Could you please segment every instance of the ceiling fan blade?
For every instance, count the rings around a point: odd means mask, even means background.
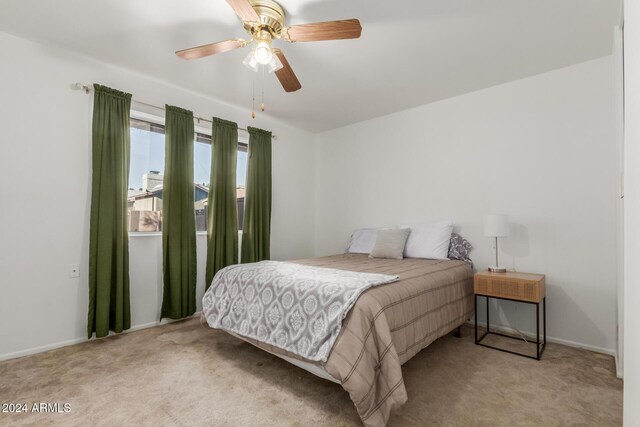
[[[361,34],[362,28],[358,19],[332,21],[308,24],[304,24],[287,27],[282,30],[283,38],[288,41],[293,42],[302,42],[359,38]]]
[[[242,39],[230,39],[223,41],[204,45],[182,50],[176,52],[176,55],[186,60],[191,60],[196,59],[244,47],[248,43]]]
[[[248,0],[227,0],[227,2],[233,9],[238,16],[244,21],[259,21],[259,17],[251,5]]]
[[[283,53],[280,49],[272,49],[273,54],[275,54],[283,65],[283,67],[275,72],[275,73],[281,84],[286,92],[294,92],[298,90],[302,87],[299,81],[288,62]]]

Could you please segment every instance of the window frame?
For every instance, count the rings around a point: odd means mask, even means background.
[[[162,134],[165,134],[165,119],[162,117],[144,112],[135,110],[130,110],[130,120],[133,120],[145,122],[162,127]],[[194,130],[196,137],[194,141],[200,143],[211,144],[212,134],[212,127],[205,127],[200,124],[198,119],[194,119]],[[162,236],[162,231],[128,231],[128,235],[136,237],[147,236]],[[238,151],[248,152],[248,135],[241,135],[239,129],[238,136]],[[207,235],[207,231],[203,230],[199,231],[197,230],[195,235]],[[242,230],[239,230],[239,235],[242,235]]]

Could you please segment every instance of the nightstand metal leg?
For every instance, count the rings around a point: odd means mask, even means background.
[[[536,311],[536,360],[540,360],[540,329],[540,321],[539,317],[540,317],[539,303],[535,303]]]
[[[544,297],[543,300],[543,327],[544,343],[545,348],[546,346],[547,341],[546,334],[546,297]]]
[[[547,341],[546,330],[546,297],[544,297],[542,301],[543,309],[543,342],[538,361],[542,355],[542,354],[546,348]]]
[[[486,301],[486,314],[487,322],[486,329],[487,333],[490,332],[490,328],[489,307],[489,296],[485,297]]]
[[[478,315],[477,304],[478,294],[474,295],[474,308],[475,328],[475,343],[478,344]]]

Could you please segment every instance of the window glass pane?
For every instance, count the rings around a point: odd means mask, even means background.
[[[200,142],[207,140],[200,134],[198,133],[194,147],[194,182],[196,186],[195,195],[196,231],[206,231],[206,209],[207,207],[211,166],[211,148],[210,139],[206,142]]]
[[[197,231],[206,231],[206,215],[207,201],[210,182],[211,162],[211,146],[209,137],[201,134],[197,134],[194,152],[194,181],[196,184],[196,225]],[[238,227],[241,231],[243,224],[243,220],[246,176],[247,162],[247,147],[243,144],[239,144],[237,159],[236,189],[238,218]],[[202,197],[201,201],[198,197]]]
[[[247,146],[243,144],[239,144],[239,147],[237,155],[236,192],[237,198],[238,218],[239,230],[242,230],[243,226],[244,210],[247,163],[248,159],[247,152]]]
[[[131,142],[128,200],[129,231],[161,231],[162,189],[162,183],[164,171],[165,143],[164,128],[144,122],[132,120],[132,124],[130,132]]]
[[[237,173],[237,183],[238,187],[245,188],[248,155],[247,151],[243,151],[239,150],[238,152]]]
[[[142,232],[162,231],[162,187],[164,174],[165,144],[164,126],[158,124],[136,119],[131,119],[131,155],[128,199],[129,231]],[[195,134],[194,156],[194,192],[196,223],[196,231],[206,231],[206,213],[211,171],[211,139],[209,135],[199,133]],[[247,145],[239,142],[237,166],[237,181],[238,225],[242,230],[243,219],[247,161]]]

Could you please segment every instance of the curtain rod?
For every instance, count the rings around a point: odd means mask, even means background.
[[[72,89],[77,90],[81,90],[88,94],[94,89],[91,86],[78,82],[71,85]],[[133,99],[132,100],[134,103],[148,107],[157,109],[165,112],[165,108],[140,101]],[[202,121],[210,123],[213,123],[213,121],[205,118],[194,116],[194,120],[197,120],[198,123]],[[238,129],[243,131],[248,132],[248,129],[244,128],[238,127]],[[277,139],[277,135],[272,134],[272,139]]]

